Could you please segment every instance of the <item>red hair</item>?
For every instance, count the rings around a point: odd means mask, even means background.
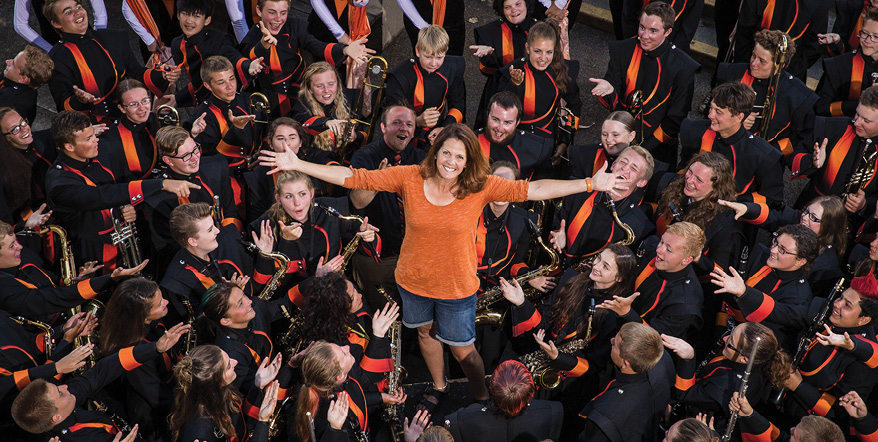
[[[867,275],[853,278],[851,282],[851,289],[855,290],[861,297],[875,300],[878,299],[878,282],[872,274],[868,273]]]
[[[502,363],[495,369],[490,382],[489,390],[495,405],[502,414],[510,418],[518,416],[525,410],[535,391],[535,386],[532,375],[522,363],[516,360],[509,360]]]

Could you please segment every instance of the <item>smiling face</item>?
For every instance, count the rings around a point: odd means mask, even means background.
[[[486,133],[490,142],[500,145],[508,145],[514,137],[519,121],[518,109],[514,106],[509,109],[505,109],[495,102],[490,108],[486,125]]]
[[[650,51],[655,49],[662,45],[667,37],[671,34],[672,29],[665,30],[661,18],[657,16],[641,14],[638,31],[637,33],[641,48],[645,51]]]
[[[75,0],[62,0],[54,5],[53,9],[55,17],[51,22],[52,26],[64,33],[77,34],[84,34],[87,30],[89,26],[88,15],[83,6]]]
[[[696,201],[700,201],[707,197],[713,190],[713,178],[714,174],[713,169],[699,162],[694,162],[686,172],[684,177],[685,183],[683,190],[684,194]]]
[[[346,294],[350,297],[351,301],[351,307],[350,312],[355,313],[359,311],[363,306],[362,295],[356,288],[351,281],[346,281]]]
[[[619,191],[622,196],[626,197],[637,188],[643,187],[647,184],[648,180],[644,179],[644,175],[648,167],[647,160],[633,150],[629,149],[621,154],[611,166],[611,170],[614,175],[621,179],[619,186],[625,189]]]
[[[864,57],[874,57],[878,52],[878,42],[873,42],[871,38],[865,38],[867,39],[859,38],[859,48]],[[878,22],[871,20],[864,20],[861,32],[873,36],[878,36]]]
[[[219,72],[213,73],[208,81],[204,83],[208,90],[212,92],[216,97],[230,104],[235,98],[237,90],[237,80],[233,69],[229,69]]]
[[[187,246],[196,252],[196,255],[206,254],[214,250],[218,247],[218,243],[217,238],[219,231],[211,217],[206,217],[196,222],[196,235],[187,239]]]
[[[228,309],[225,317],[220,320],[221,325],[231,328],[239,329],[246,328],[251,320],[255,317],[255,311],[252,307],[252,302],[250,298],[246,296],[242,290],[237,287],[233,287],[228,302]]]
[[[861,104],[857,105],[854,121],[855,134],[859,137],[864,138],[872,138],[878,136],[878,110]]]
[[[287,182],[282,184],[279,194],[275,196],[276,200],[280,203],[286,213],[296,221],[302,223],[307,222],[312,205],[314,194],[314,190],[309,188],[307,184],[303,181]]]
[[[207,17],[202,13],[194,13],[186,11],[182,11],[178,13],[178,18],[183,34],[188,38],[197,34],[203,30],[211,21],[211,17]]]
[[[15,147],[24,151],[33,142],[32,131],[26,120],[15,111],[11,111],[6,113],[0,121],[0,129],[5,136],[7,140]],[[17,133],[11,133],[14,129]]]
[[[326,71],[311,76],[309,88],[311,93],[316,101],[322,105],[328,105],[332,104],[338,92],[339,85],[337,79],[337,74],[333,71]]]
[[[814,233],[819,235],[824,211],[823,206],[818,202],[814,202],[805,208],[802,213],[800,219],[801,224],[813,231]]]
[[[599,289],[605,289],[610,288],[615,283],[620,281],[616,260],[616,256],[612,251],[605,249],[594,260],[589,278],[595,283],[595,287]]]
[[[144,123],[148,120],[150,113],[150,97],[146,89],[140,88],[135,88],[122,93],[121,102],[118,106],[120,110],[130,121],[136,124]]]
[[[769,256],[765,264],[772,268],[781,271],[791,271],[799,269],[806,264],[806,259],[796,257],[798,251],[796,242],[793,237],[787,234],[782,234],[772,241]]]
[[[168,312],[168,301],[161,295],[161,290],[157,290],[149,301],[150,305],[149,313],[145,321],[146,325],[156,320],[163,318]]]
[[[0,239],[0,268],[17,268],[21,263],[21,252],[23,248],[14,235],[7,235]]]
[[[410,109],[403,106],[394,106],[388,112],[385,118],[385,122],[381,122],[381,129],[384,134],[384,142],[395,152],[402,152],[413,138],[416,118],[414,112]]]
[[[606,120],[602,123],[601,132],[601,143],[609,156],[615,157],[632,143],[636,136],[636,132],[627,130],[626,126],[621,122],[613,120]]]
[[[277,127],[272,137],[269,141],[271,149],[276,152],[283,152],[288,148],[298,155],[302,142],[298,132],[293,126],[282,125]]]
[[[355,358],[351,354],[348,345],[340,346],[333,344],[329,344],[341,369],[340,373],[337,380],[338,382],[344,381],[355,362]]]
[[[277,35],[280,30],[286,22],[289,9],[289,1],[266,1],[261,9],[257,9],[257,14],[268,28],[271,35]]]
[[[524,0],[505,0],[503,3],[503,15],[506,20],[507,21],[512,24],[520,24],[526,18],[527,10],[527,6]]]
[[[732,136],[739,130],[745,117],[745,114],[735,114],[728,108],[721,108],[711,101],[708,117],[711,123],[709,128],[724,138]]]
[[[750,71],[750,75],[757,79],[767,79],[773,74],[774,68],[774,54],[757,43],[754,46],[750,59],[749,65]]]
[[[161,158],[174,172],[183,175],[190,175],[198,172],[200,167],[201,151],[194,140],[190,137],[178,148],[175,158],[166,155]],[[189,155],[188,162],[182,159]]]
[[[68,156],[76,160],[81,161],[97,157],[98,153],[98,139],[95,135],[95,131],[93,126],[89,126],[82,130],[74,132],[75,140],[75,144],[64,143],[64,149]]]
[[[665,232],[662,236],[656,250],[655,267],[659,270],[671,272],[676,272],[682,270],[693,261],[693,257],[685,254],[685,238],[669,232]]]
[[[861,299],[860,294],[851,288],[847,288],[834,302],[830,321],[834,327],[851,328],[862,326],[870,322],[871,318],[865,316],[861,316],[862,312],[860,304]]]
[[[426,72],[431,73],[435,72],[443,65],[446,53],[422,53],[416,46],[415,53],[419,60],[419,64]]]
[[[526,42],[526,52],[531,65],[538,70],[543,71],[547,69],[553,60],[555,47],[554,46],[554,42],[550,39],[537,39],[531,44]]]
[[[440,178],[444,180],[456,180],[466,165],[467,157],[464,143],[460,140],[453,138],[448,138],[438,150],[436,161],[436,165],[438,172]]]
[[[742,348],[742,344],[744,332],[744,324],[740,324],[733,329],[732,333],[724,337],[725,345],[722,350],[722,355],[729,360],[733,362],[740,362],[740,358],[744,357],[737,351]]]

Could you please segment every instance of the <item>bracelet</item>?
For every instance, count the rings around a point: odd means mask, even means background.
[[[585,179],[586,187],[586,191],[588,192],[592,192],[593,188],[592,187],[592,182],[591,178],[587,178]]]

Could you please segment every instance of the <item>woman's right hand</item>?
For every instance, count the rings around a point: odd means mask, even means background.
[[[387,332],[394,321],[398,319],[400,307],[395,303],[386,303],[383,308],[379,310],[373,315],[372,326],[373,336],[380,338],[384,337]]]
[[[747,206],[742,203],[728,201],[720,199],[717,204],[731,208],[735,213],[735,217],[734,215],[735,220],[738,220],[747,213]]]
[[[545,338],[546,334],[545,329],[541,329],[534,333],[534,338],[536,342],[543,352],[548,356],[550,360],[555,360],[559,355],[559,351],[555,345],[554,341],[550,340],[546,343]]]
[[[277,152],[270,150],[260,150],[259,161],[260,165],[271,168],[265,175],[271,175],[277,172],[287,170],[296,170],[300,167],[301,161],[296,154],[291,148],[287,147],[284,152]]]
[[[426,428],[427,428],[431,425],[430,420],[431,415],[428,411],[423,409],[418,411],[410,423],[408,417],[404,418],[404,426],[403,424],[405,442],[416,442]]]
[[[279,351],[273,359],[268,358],[264,358],[257,370],[255,375],[254,382],[257,387],[261,389],[266,387],[270,382],[274,380],[278,373],[282,362],[282,355]]]
[[[332,131],[336,138],[339,138],[344,135],[346,126],[348,121],[343,120],[334,119],[326,121],[326,125],[328,129]]]
[[[747,417],[753,414],[753,409],[746,397],[747,396],[740,397],[738,392],[734,392],[729,405],[729,410],[733,412],[737,410],[740,417]]]
[[[566,220],[561,220],[560,225],[558,230],[550,231],[550,235],[549,240],[551,245],[557,252],[562,253],[566,245]]]
[[[94,343],[89,343],[78,347],[55,363],[56,371],[60,374],[65,374],[73,372],[83,366],[87,357],[93,353]]]
[[[344,258],[340,255],[339,255],[324,263],[322,255],[318,260],[317,267],[315,272],[315,276],[321,277],[331,273],[340,271],[342,266],[344,262]]]
[[[503,297],[516,306],[520,306],[525,300],[525,296],[523,291],[517,280],[512,279],[511,282],[501,277],[499,281],[503,296]]]
[[[277,403],[277,398],[279,390],[279,382],[276,380],[271,382],[265,390],[265,393],[258,414],[258,420],[262,422],[268,422],[271,418],[275,410]]]
[[[297,240],[302,236],[303,232],[302,224],[298,222],[293,222],[289,225],[287,225],[281,221],[278,222],[280,229],[281,235],[285,240],[289,241],[293,241]]]
[[[327,413],[327,418],[328,422],[333,429],[341,430],[347,418],[348,414],[349,405],[347,392],[343,391],[337,394],[337,399],[332,401],[329,406]]]
[[[136,440],[139,427],[139,424],[135,424],[132,428],[130,432],[126,435],[124,433],[120,432],[115,435],[113,442],[132,442]]]

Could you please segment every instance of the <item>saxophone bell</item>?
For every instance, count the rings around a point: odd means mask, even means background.
[[[644,139],[644,119],[643,108],[644,104],[643,99],[643,91],[638,89],[633,91],[631,95],[629,96],[627,106],[628,110],[637,121],[639,121],[639,129],[637,132],[636,144],[642,144]]]
[[[156,114],[159,128],[170,126],[180,126],[180,117],[179,113],[177,109],[169,105],[162,105],[156,110]]]
[[[265,285],[263,289],[258,296],[262,300],[267,301],[271,299],[274,292],[278,287],[280,280],[286,273],[290,266],[290,260],[286,255],[280,252],[267,252],[263,251],[256,245],[250,242],[244,240],[240,240],[245,249],[252,253],[257,253],[262,256],[273,260],[275,265],[275,272],[270,279]]]
[[[344,247],[342,254],[344,262],[339,272],[343,274],[349,263],[349,262],[362,239],[359,235],[355,235],[353,239]],[[336,209],[332,207],[320,204],[315,201],[314,206],[322,210],[332,216],[341,219],[351,221],[356,221],[361,224],[365,223],[365,219],[356,215],[343,215]],[[376,262],[380,262],[380,255],[375,246],[374,241],[366,242],[366,246],[369,250]]]
[[[270,103],[268,99],[264,94],[257,92],[250,94],[248,101],[248,113],[255,116],[259,112],[265,112],[265,120],[254,119],[253,123],[263,123],[268,124],[270,120]]]
[[[55,347],[54,330],[51,326],[43,322],[26,318],[19,316],[10,317],[11,320],[21,325],[26,325],[40,329],[43,333],[44,352],[49,359],[51,357]]]

